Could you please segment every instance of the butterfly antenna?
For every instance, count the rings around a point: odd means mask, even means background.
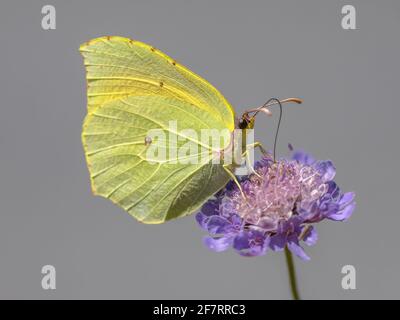
[[[281,122],[282,118],[283,110],[282,104],[284,103],[293,102],[300,104],[302,103],[302,100],[298,98],[289,98],[281,100],[280,100],[276,98],[270,98],[268,101],[261,106],[257,108],[248,110],[244,113],[247,117],[250,113],[254,113],[251,118],[255,120],[255,118],[259,112],[263,112],[269,115],[272,115],[271,110],[270,112],[269,107],[275,105],[279,105],[280,111],[277,127],[275,134],[274,140],[273,155],[274,162],[276,162],[276,149],[278,136]]]
[[[278,102],[280,110],[278,122],[276,130],[274,139],[273,154],[273,159],[275,163],[276,161],[276,152],[277,140],[280,127],[283,111],[282,105],[280,101],[278,99],[274,99]]]

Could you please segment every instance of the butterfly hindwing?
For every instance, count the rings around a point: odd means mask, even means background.
[[[90,173],[93,192],[111,200],[123,208],[140,221],[148,223],[158,223],[193,212],[211,196],[225,185],[229,179],[221,164],[213,164],[212,159],[217,156],[213,149],[194,136],[186,136],[171,130],[169,119],[177,119],[177,123],[185,127],[190,125],[192,130],[200,137],[202,129],[206,129],[206,117],[193,106],[177,99],[157,96],[134,96],[119,99],[106,103],[87,115],[84,123],[82,137]],[[155,145],[161,150],[165,148],[167,160],[149,155],[148,149]],[[181,155],[179,151],[183,145],[188,143],[195,147],[199,152]],[[147,142],[146,138],[151,130],[158,130],[159,141],[154,138]],[[190,118],[186,113],[179,111],[182,107],[190,113]],[[187,161],[191,157],[197,161],[193,162]]]

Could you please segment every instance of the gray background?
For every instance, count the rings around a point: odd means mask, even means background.
[[[213,83],[230,101],[239,113],[247,107],[259,105],[271,97],[301,96],[305,102],[302,106],[287,105],[280,137],[279,152],[285,155],[287,142],[305,149],[322,159],[331,158],[338,168],[337,181],[343,189],[356,191],[358,207],[348,223],[326,222],[318,226],[320,239],[317,245],[306,250],[313,259],[309,262],[296,261],[303,298],[353,299],[358,298],[399,298],[399,177],[398,164],[400,52],[400,1],[394,1],[183,1],[12,1],[8,0],[0,4],[0,283],[0,298],[132,298],[136,299],[167,298],[289,298],[284,256],[275,252],[259,258],[242,258],[231,251],[219,254],[208,251],[200,242],[204,232],[198,228],[192,216],[162,225],[151,226],[140,224],[109,201],[91,195],[88,175],[80,140],[81,124],[86,111],[84,69],[78,49],[80,43],[101,35],[120,35],[134,38],[156,46]],[[257,124],[257,136],[270,148],[276,121],[260,115]],[[342,4],[354,4],[357,11],[357,30],[343,30],[340,25]],[[54,4],[57,11],[57,30],[45,31],[41,28],[41,7],[46,4]],[[357,290],[344,291],[341,287],[341,266],[353,264],[357,270]],[[46,264],[55,265],[57,272],[57,289],[46,291],[41,288],[41,267]]]

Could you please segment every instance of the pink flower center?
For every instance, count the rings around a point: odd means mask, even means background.
[[[277,229],[278,225],[281,220],[288,220],[295,212],[295,208],[299,206],[304,207],[321,197],[327,190],[327,185],[321,180],[321,176],[313,167],[301,164],[295,161],[285,161],[281,161],[262,168],[256,172],[261,176],[252,175],[249,182],[244,186],[244,190],[247,200],[243,199],[239,191],[235,192],[231,200],[237,212],[243,219],[246,223],[251,225],[256,228],[260,228],[266,231],[273,231]]]

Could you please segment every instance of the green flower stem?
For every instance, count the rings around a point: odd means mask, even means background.
[[[288,271],[290,286],[293,300],[300,300],[300,297],[298,291],[296,277],[295,268],[293,260],[292,254],[289,249],[285,246],[285,252],[286,260]]]

